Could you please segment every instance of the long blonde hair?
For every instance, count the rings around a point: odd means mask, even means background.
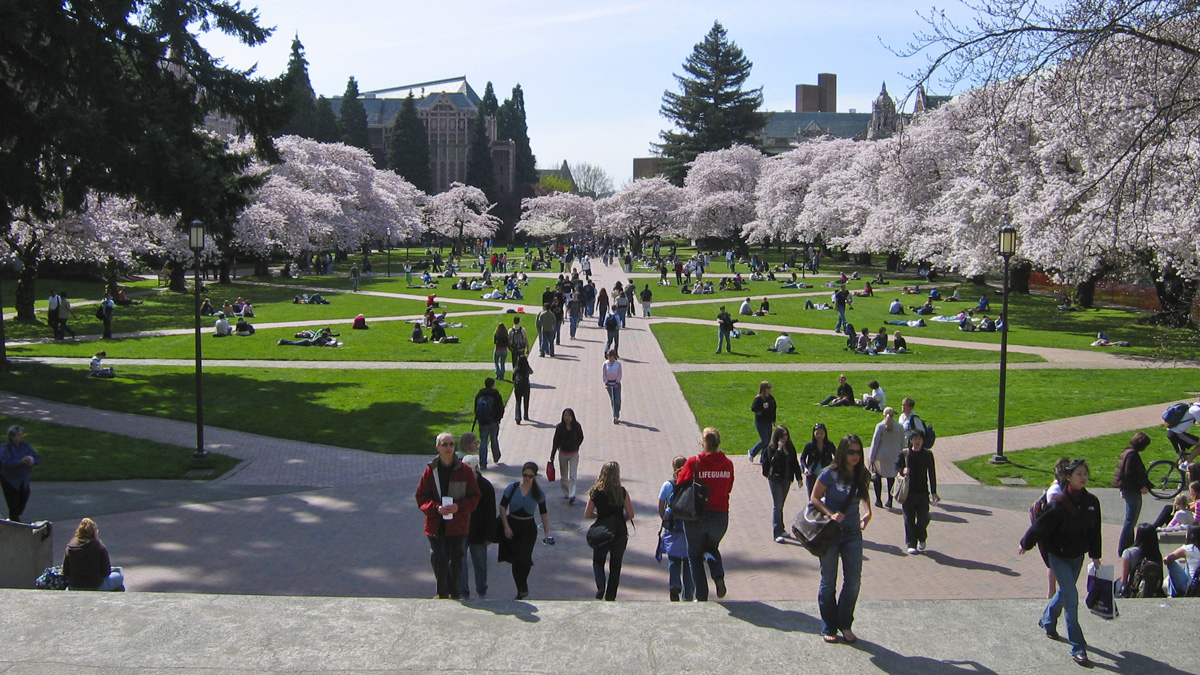
[[[80,522],[75,533],[76,540],[84,541],[95,540],[98,536],[98,525],[92,519],[84,517]]]
[[[589,491],[589,497],[594,498],[603,492],[610,506],[617,506],[623,503],[623,499],[619,464],[613,460],[605,463],[602,467],[595,483]]]

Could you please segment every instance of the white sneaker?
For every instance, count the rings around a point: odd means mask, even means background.
[[[782,544],[786,541],[784,537],[782,536],[778,536],[773,540],[777,543]]]
[[[910,555],[915,555],[919,553],[918,549],[914,548],[908,548],[906,552]]]
[[[918,551],[923,552],[926,550],[926,542],[919,542],[917,547]]]

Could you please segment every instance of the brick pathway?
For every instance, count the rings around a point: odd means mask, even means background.
[[[422,597],[433,592],[426,547],[420,533],[422,517],[411,501],[416,479],[430,456],[390,456],[294,442],[211,428],[205,431],[210,448],[248,459],[238,471],[220,480],[226,484],[311,486],[323,489],[105,516],[106,539],[129,576],[130,589],[275,594],[364,595]],[[511,407],[499,433],[504,462],[486,472],[499,491],[518,476],[521,461],[535,461],[544,471],[555,423],[564,407],[574,408],[586,434],[580,465],[580,501],[568,507],[556,485],[546,485],[556,547],[538,546],[532,582],[534,597],[541,599],[591,598],[590,552],[583,540],[586,491],[604,461],[619,461],[638,516],[626,558],[621,595],[622,599],[666,599],[666,567],[653,559],[657,530],[657,493],[675,455],[693,455],[699,447],[699,427],[673,375],[681,369],[718,370],[721,366],[669,366],[644,317],[637,316],[620,335],[625,375],[622,423],[614,426],[600,375],[604,331],[593,321],[582,323],[576,341],[564,334],[557,358],[533,358],[532,422],[516,425]],[[1037,556],[1016,557],[1014,543],[1028,523],[1025,511],[946,502],[934,509],[929,554],[910,558],[901,550],[903,525],[899,511],[878,510],[867,532],[863,598],[874,599],[1039,597],[1044,593],[1045,573]],[[731,600],[812,599],[818,574],[816,560],[794,544],[776,545],[770,537],[770,495],[758,467],[735,455],[736,484],[733,492],[730,529],[723,544]],[[0,409],[7,414],[117,432],[190,448],[195,428],[187,423],[107,412],[6,395],[0,397]],[[1008,429],[1005,443],[1011,449],[1141,427],[1162,405]],[[992,451],[994,432],[939,439],[940,479],[948,485],[969,482],[949,461]],[[1145,367],[1141,362],[1062,350],[1039,350],[1056,367],[1103,361],[1103,367]],[[487,370],[491,364],[332,363],[319,365],[338,368],[417,368]],[[508,566],[491,563],[491,597],[506,598],[514,593]],[[598,286],[624,277],[616,269],[595,265]],[[804,502],[793,488],[785,514],[790,518]],[[947,342],[959,348],[995,348],[987,344]],[[65,544],[66,528],[57,528],[56,545]],[[1106,541],[1114,541],[1116,527],[1107,525]],[[288,362],[281,367],[310,367],[308,363]]]

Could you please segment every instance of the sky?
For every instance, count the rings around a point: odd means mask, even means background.
[[[931,5],[879,0],[761,1],[660,0],[600,2],[521,0],[462,0],[420,3],[390,0],[241,0],[243,8],[257,7],[261,25],[276,29],[268,42],[251,49],[217,33],[201,39],[213,55],[238,68],[256,67],[260,75],[274,77],[285,71],[293,35],[298,35],[305,49],[313,88],[318,95],[340,96],[352,75],[363,92],[463,75],[480,96],[490,80],[502,102],[519,83],[525,96],[529,137],[539,168],[556,168],[563,162],[588,162],[605,168],[618,188],[631,179],[633,158],[649,156],[659,133],[670,125],[659,113],[664,90],[680,91],[673,75],[683,73],[682,64],[717,20],[754,65],[746,88],[762,88],[765,111],[794,111],[796,84],[816,84],[818,72],[838,75],[838,112],[868,112],[884,81],[893,97],[904,97],[912,86],[908,77],[926,63],[924,57],[900,58],[887,49],[903,49],[926,24],[917,13],[927,14]],[[948,10],[963,13],[954,0],[943,0]],[[934,87],[930,94],[953,93]]]

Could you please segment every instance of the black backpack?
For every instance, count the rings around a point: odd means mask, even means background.
[[[1124,592],[1124,598],[1158,598],[1165,597],[1163,590],[1163,571],[1162,564],[1144,558],[1132,572],[1129,583]]]
[[[479,393],[475,400],[475,416],[477,421],[481,424],[489,424],[499,419],[495,411],[495,403],[490,393]]]
[[[605,321],[605,326],[606,330],[617,330],[619,327],[619,322],[615,314],[609,314]]]

